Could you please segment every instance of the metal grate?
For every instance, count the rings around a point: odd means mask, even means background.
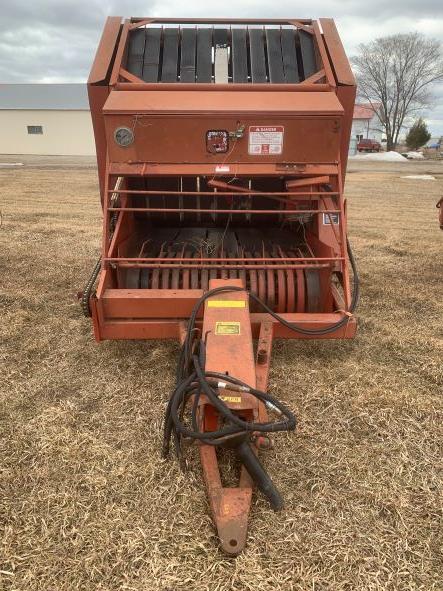
[[[281,83],[296,84],[310,77],[319,70],[314,37],[308,32],[291,28],[275,27],[245,28],[211,28],[203,27],[150,27],[133,29],[129,34],[126,69],[145,82],[218,83]]]

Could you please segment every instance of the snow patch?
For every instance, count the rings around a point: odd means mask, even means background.
[[[407,159],[397,152],[393,151],[388,152],[370,153],[362,154],[358,154],[350,157],[350,159],[357,161],[362,160],[368,161],[385,162],[407,162]]]
[[[10,167],[19,166],[23,166],[24,164],[20,162],[10,163],[6,163],[0,162],[0,167]]]
[[[423,153],[415,151],[411,151],[406,153],[407,158],[410,159],[416,160],[420,160],[424,159],[424,157]]]
[[[426,180],[436,180],[434,176],[427,174],[423,174],[421,175],[410,175],[402,176],[401,178],[409,179]]]

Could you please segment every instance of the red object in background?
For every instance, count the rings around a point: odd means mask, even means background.
[[[360,152],[379,152],[381,149],[381,144],[375,140],[371,139],[362,139],[358,142],[357,146],[357,150]]]
[[[443,196],[436,205],[436,206],[439,210],[439,219],[440,227],[443,231]]]

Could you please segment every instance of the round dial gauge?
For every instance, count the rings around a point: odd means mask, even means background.
[[[114,139],[117,144],[122,147],[126,147],[133,143],[134,139],[134,135],[132,130],[126,127],[117,127],[114,132]]]

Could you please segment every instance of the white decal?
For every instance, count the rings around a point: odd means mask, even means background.
[[[251,155],[278,155],[282,154],[283,148],[284,126],[249,126],[249,138],[248,153]]]
[[[326,214],[328,213],[323,213],[323,225],[331,225],[331,220],[332,218],[332,223],[335,225],[339,224],[339,213],[334,213]]]

